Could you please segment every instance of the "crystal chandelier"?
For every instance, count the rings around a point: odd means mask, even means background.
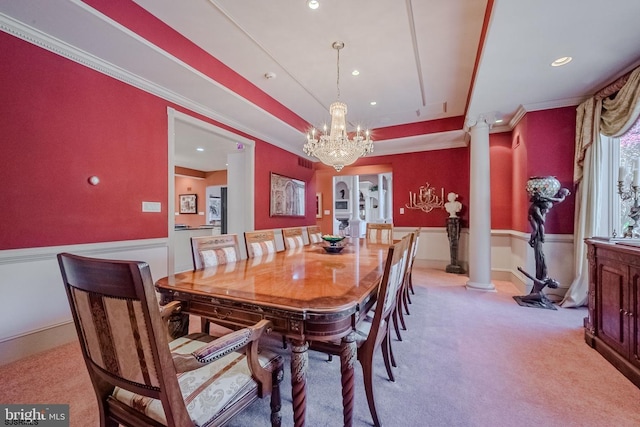
[[[338,172],[345,166],[353,163],[360,157],[373,152],[373,143],[368,130],[362,132],[358,125],[355,135],[350,139],[346,129],[346,121],[347,107],[345,103],[339,101],[340,96],[339,83],[340,72],[339,63],[339,52],[344,46],[344,42],[336,41],[331,46],[337,50],[337,78],[338,100],[330,105],[329,111],[331,116],[331,127],[328,135],[326,124],[321,134],[316,135],[316,128],[312,129],[307,135],[307,141],[302,150],[308,155],[318,158],[321,162],[335,168]]]

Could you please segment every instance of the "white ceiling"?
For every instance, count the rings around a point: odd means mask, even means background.
[[[340,55],[340,99],[348,104],[348,122],[375,129],[453,117],[497,116],[509,124],[522,112],[576,104],[619,75],[640,63],[640,0],[426,0],[320,0],[320,8],[311,11],[303,0],[254,1],[220,0],[134,0],[139,5],[229,67],[252,84],[298,116],[299,120],[281,119],[271,108],[261,108],[218,82],[206,70],[207,60],[183,61],[78,0],[27,0],[0,3],[0,28],[31,40],[42,38],[46,46],[96,68],[241,131],[302,156],[304,132],[300,123],[321,127],[328,119],[328,105],[337,99],[336,51],[330,45],[338,39],[346,44]],[[216,170],[224,167],[224,150],[235,151],[236,143],[185,124],[177,126],[176,164],[201,170]],[[435,149],[466,144],[463,128],[413,137],[376,140],[374,155]],[[572,56],[574,61],[563,67],[550,67],[550,62],[561,56]],[[482,43],[484,15],[490,17]],[[195,153],[196,145],[206,148],[205,153]],[[361,72],[356,78],[350,74],[354,68]],[[276,78],[266,79],[265,73],[275,73]]]

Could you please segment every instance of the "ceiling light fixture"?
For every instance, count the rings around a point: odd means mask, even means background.
[[[353,70],[351,74],[354,76],[357,76],[361,73],[357,70]]]
[[[306,154],[318,158],[322,163],[334,167],[336,171],[340,171],[344,166],[352,164],[359,158],[373,151],[373,142],[370,138],[369,130],[362,132],[358,125],[355,135],[351,140],[346,130],[346,120],[347,108],[346,104],[340,101],[339,79],[340,75],[339,60],[339,52],[344,46],[344,42],[336,41],[331,46],[337,50],[337,90],[338,100],[330,105],[329,111],[331,116],[331,127],[328,135],[326,124],[323,132],[317,139],[315,127],[307,135],[307,141],[302,149]]]
[[[556,67],[562,66],[567,64],[572,61],[572,57],[568,56],[564,57],[562,57],[557,59],[551,63],[551,66]]]
[[[204,150],[204,148],[200,147],[196,148],[196,151],[201,152],[205,151]]]
[[[313,10],[318,9],[319,5],[319,1],[317,0],[309,0],[307,3],[308,7]]]

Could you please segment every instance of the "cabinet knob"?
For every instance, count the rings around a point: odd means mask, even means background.
[[[627,312],[626,315],[630,317],[634,316],[633,315],[633,313],[631,312]]]

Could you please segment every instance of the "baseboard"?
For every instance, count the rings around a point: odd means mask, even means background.
[[[69,322],[19,336],[10,338],[0,342],[0,365],[4,365],[12,362],[55,347],[77,340],[77,335],[73,321]]]

